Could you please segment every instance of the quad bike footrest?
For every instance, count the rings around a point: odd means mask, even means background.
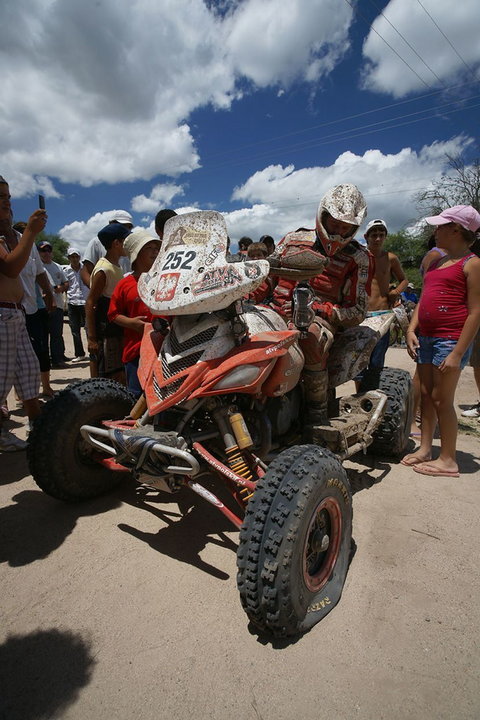
[[[341,457],[346,458],[361,450],[365,450],[372,441],[372,435],[381,420],[387,397],[384,393],[377,390],[341,397],[338,416],[330,418],[328,424],[322,425],[315,425],[312,429],[313,442],[324,445]]]

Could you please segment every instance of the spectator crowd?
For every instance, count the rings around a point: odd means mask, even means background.
[[[273,236],[263,234],[257,241],[241,236],[236,253],[227,253],[228,262],[241,262],[319,252],[318,240],[328,263],[311,282],[315,296],[315,319],[302,346],[305,357],[304,385],[311,424],[326,422],[324,403],[328,350],[337,331],[361,322],[366,316],[387,313],[402,303],[411,318],[406,340],[409,355],[418,363],[414,379],[416,412],[411,435],[419,440],[419,448],[401,461],[420,474],[459,476],[455,457],[456,435],[455,390],[462,367],[470,361],[480,396],[480,260],[471,249],[480,226],[480,214],[469,206],[455,206],[425,220],[437,229],[421,267],[424,283],[420,298],[407,277],[397,255],[384,247],[388,232],[387,222],[379,217],[366,224],[364,248],[353,238],[367,212],[363,197],[354,186],[343,185],[328,191],[320,204],[315,231],[302,228],[285,236],[276,248]],[[51,371],[67,367],[67,363],[89,363],[90,376],[111,378],[125,384],[137,399],[143,394],[137,375],[143,329],[153,319],[149,309],[138,296],[137,283],[140,275],[150,270],[161,248],[165,224],[176,212],[162,208],[155,217],[155,232],[134,228],[132,216],[125,210],[116,211],[82,253],[75,245],[68,247],[66,266],[53,261],[53,245],[47,240],[34,242],[47,224],[46,210],[36,210],[27,221],[14,223],[8,181],[0,176],[0,452],[23,450],[27,444],[7,429],[7,396],[13,387],[31,425],[40,414],[43,403],[55,395],[50,382]],[[288,320],[295,282],[275,277],[273,269],[270,277],[249,300],[270,305]],[[387,331],[372,350],[368,368],[383,369],[390,338]],[[341,187],[352,201],[352,217],[336,215]],[[67,358],[63,336],[65,311],[72,336],[74,357]],[[431,460],[432,441],[437,421],[440,425],[441,447],[439,459]],[[480,417],[480,400],[461,414],[474,418]],[[449,297],[448,320],[439,307],[438,296]],[[362,373],[356,377],[357,389],[362,381]]]

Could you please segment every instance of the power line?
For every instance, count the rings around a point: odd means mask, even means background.
[[[249,161],[264,158],[280,152],[292,152],[304,150],[337,141],[346,141],[367,134],[388,130],[426,120],[431,120],[431,114],[424,117],[412,119],[403,123],[395,122],[401,120],[425,113],[430,113],[429,108],[423,110],[353,128],[328,135],[320,140],[312,140],[288,146],[284,146],[248,156],[244,156],[239,160],[231,160],[215,164],[209,166],[210,170],[217,169],[228,165],[233,166]],[[465,106],[443,111],[443,115],[448,115],[460,111],[472,109],[479,105],[475,105]],[[453,101],[448,103],[438,106],[439,109],[446,108],[452,105],[456,105],[458,101]],[[475,99],[480,95],[473,95],[468,101]],[[378,127],[383,124],[387,126],[383,127]],[[356,132],[358,129],[365,132]],[[203,169],[207,169],[206,163]],[[387,125],[385,123],[396,123]]]
[[[377,107],[373,109],[328,121],[299,130],[293,131],[254,142],[239,146],[231,150],[221,151],[204,156],[206,161],[219,156],[224,156],[250,148],[308,132],[332,125],[336,125],[343,122],[404,105],[418,102],[419,101],[441,93],[447,92],[473,84],[474,81],[467,81],[419,95],[414,98],[404,100]]]
[[[417,0],[462,61],[475,80],[457,84],[428,92],[416,97],[381,106],[374,109],[336,119],[298,130],[239,146],[231,150],[224,150],[217,153],[212,153],[203,157],[203,163],[217,157],[226,157],[243,150],[308,132],[339,123],[410,103],[419,101],[437,94],[451,91],[477,82],[475,75],[431,16],[419,0]],[[427,88],[431,89],[431,87],[378,32],[372,26],[364,15],[357,11],[360,16],[368,25],[399,58],[419,79]],[[380,10],[383,16],[430,71],[441,83],[442,81],[404,37],[393,25]],[[175,165],[160,171],[164,175],[168,175],[172,171],[183,166]],[[276,150],[268,151],[260,155],[248,158],[267,156],[279,151],[278,147]],[[353,4],[349,0],[345,0],[350,6],[355,11]],[[228,163],[213,165],[214,168],[221,167]]]
[[[387,17],[384,13],[373,0],[370,0],[371,3],[376,9],[379,13],[388,23],[402,39],[412,51],[434,76],[442,87],[445,83],[428,64],[399,30],[395,26]]]
[[[361,126],[356,128],[352,128],[327,135],[323,139],[335,138],[344,139],[348,139],[348,134],[357,130],[361,130],[370,128],[374,128],[380,125],[426,113],[431,113],[429,108],[422,110],[413,112],[391,118],[385,120],[381,120]],[[289,146],[285,146],[275,149],[276,152],[284,150],[305,149],[316,144],[316,141],[311,140]],[[452,105],[457,105],[458,101],[455,100],[436,107],[435,110],[441,110]],[[479,94],[469,97],[468,101],[474,100],[480,96]],[[341,136],[347,134],[347,138],[341,138]]]
[[[231,150],[224,150],[203,156],[203,161],[207,162],[213,158],[219,157],[227,157],[232,154],[249,148],[254,147],[289,137],[291,137],[332,125],[337,124],[400,106],[417,102],[439,94],[448,92],[471,85],[477,80],[470,80],[465,82],[459,83],[436,90],[431,91],[415,97],[399,101],[350,115],[338,118],[305,128],[286,133],[243,145],[238,146]],[[184,166],[179,164],[168,167],[162,170],[159,174],[168,176],[170,172]],[[221,167],[224,165],[216,165],[213,167]]]
[[[278,204],[282,202],[280,200],[278,203],[270,201],[265,201],[253,204],[265,204],[278,210],[283,210],[293,208],[305,207],[319,204],[318,203],[318,195],[312,196],[312,200],[305,200],[305,202],[296,202],[284,205]],[[398,188],[396,190],[384,192],[369,192],[368,195],[369,198],[379,197],[387,195],[391,195],[417,192],[425,189],[425,185],[423,185],[418,187]],[[431,180],[431,176],[425,179]],[[303,198],[298,198],[298,200],[303,200]]]
[[[420,122],[432,119],[429,117],[425,117],[423,118],[419,118],[402,123],[398,123],[382,128],[378,128],[375,130],[369,130],[366,132],[357,133],[345,138],[341,138],[342,140],[346,140],[361,136],[373,132],[378,132],[393,129],[397,127],[402,127],[411,124]],[[466,110],[473,109],[480,106],[480,103],[479,103],[466,107],[458,108],[450,110],[443,113],[444,115],[448,115]],[[312,144],[311,147],[319,145],[327,144],[335,140],[329,140],[326,142],[320,142]]]
[[[457,50],[450,40],[431,15],[422,3],[421,0],[417,0],[418,4],[419,4],[435,26],[449,44],[468,71],[471,73],[475,80],[478,80],[473,70],[466,62]]]
[[[430,89],[431,87],[409,64],[388,42],[373,26],[363,14],[357,9],[355,9],[351,1],[349,0],[344,0],[355,12],[368,24],[370,28],[397,56],[417,77],[426,87]]]

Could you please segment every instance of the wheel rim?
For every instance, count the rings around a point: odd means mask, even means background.
[[[320,502],[313,513],[306,536],[303,557],[303,575],[306,586],[312,592],[318,592],[328,580],[336,563],[340,549],[342,522],[340,506],[334,497],[327,497]]]

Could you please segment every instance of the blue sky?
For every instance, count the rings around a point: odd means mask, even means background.
[[[150,227],[157,209],[171,206],[179,212],[196,209],[216,209],[224,213],[232,240],[246,234],[255,240],[266,232],[278,240],[284,233],[302,225],[313,226],[317,202],[329,187],[341,182],[356,182],[368,201],[368,218],[383,217],[393,231],[405,226],[418,216],[412,197],[445,171],[445,155],[463,153],[467,159],[479,156],[478,139],[480,100],[480,11],[477,0],[463,0],[453,8],[451,0],[255,0],[206,2],[201,0],[83,0],[28,0],[6,0],[3,5],[0,48],[3,80],[0,114],[0,173],[10,181],[15,219],[25,219],[36,206],[37,192],[47,195],[48,229],[83,249],[116,208],[130,211],[137,226]]]

